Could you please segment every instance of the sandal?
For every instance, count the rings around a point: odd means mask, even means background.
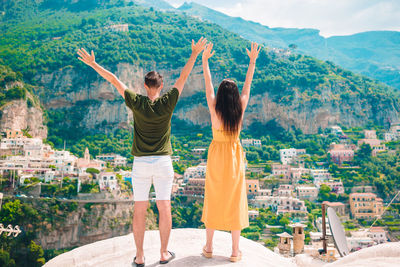
[[[242,258],[242,253],[240,250],[237,256],[231,256],[230,259],[231,262],[237,262],[241,260]]]
[[[159,263],[162,264],[166,264],[168,263],[176,257],[175,253],[174,253],[170,251],[168,251],[171,256],[169,259],[161,261],[160,259]]]
[[[139,264],[140,263],[136,263],[136,257],[135,255],[134,260],[132,265],[135,267],[145,267],[145,263],[144,262]]]
[[[208,252],[207,253],[206,248],[204,245],[203,249],[202,254],[205,258],[212,258],[213,254],[212,256],[213,253],[212,252]]]

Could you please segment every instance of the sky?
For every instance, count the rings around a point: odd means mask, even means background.
[[[231,16],[241,17],[247,20],[251,20],[262,24],[271,27],[302,28],[310,28],[319,29],[322,35],[326,37],[334,35],[347,35],[365,31],[376,30],[393,30],[400,31],[400,0],[206,0],[200,1],[194,1],[201,4],[222,12]],[[176,7],[186,2],[184,0],[165,0]]]

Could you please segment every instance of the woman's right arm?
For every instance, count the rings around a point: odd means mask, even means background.
[[[207,104],[212,115],[215,110],[215,104],[216,100],[215,98],[215,94],[212,82],[211,75],[209,67],[208,59],[212,57],[213,56],[215,51],[211,52],[213,47],[213,43],[208,43],[203,52],[202,58],[204,79],[205,81],[206,94]]]
[[[77,58],[94,69],[98,74],[115,86],[122,97],[125,97],[124,93],[127,88],[127,86],[122,82],[112,73],[105,69],[101,66],[95,62],[95,58],[94,53],[92,50],[90,56],[89,54],[85,49],[81,48],[77,52],[80,57]]]
[[[250,59],[249,66],[247,71],[246,78],[242,91],[241,96],[241,101],[243,110],[245,110],[247,106],[249,100],[250,94],[250,90],[253,77],[255,69],[256,60],[258,56],[261,46],[259,47],[257,43],[252,42],[251,46],[251,50],[246,49],[248,55]]]

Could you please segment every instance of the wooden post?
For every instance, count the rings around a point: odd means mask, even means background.
[[[322,212],[322,239],[321,237],[323,244],[323,252],[324,254],[327,253],[327,245],[326,228],[326,204],[322,204],[321,206]]]

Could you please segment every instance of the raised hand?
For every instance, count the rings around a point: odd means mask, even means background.
[[[193,39],[192,41],[192,53],[196,55],[196,56],[200,54],[203,49],[205,48],[207,41],[207,39],[203,37],[202,36],[196,44],[195,44]]]
[[[253,42],[252,42],[251,46],[251,50],[249,51],[246,47],[246,51],[250,59],[250,63],[255,63],[259,53],[261,49],[261,45],[260,47],[257,43]]]
[[[80,57],[77,58],[86,64],[92,67],[95,62],[95,56],[93,50],[92,50],[90,55],[84,48],[82,48],[77,51],[79,52],[77,52]]]
[[[213,47],[213,43],[208,43],[205,48],[202,55],[202,60],[205,61],[206,61],[214,55],[215,51],[212,51]]]

